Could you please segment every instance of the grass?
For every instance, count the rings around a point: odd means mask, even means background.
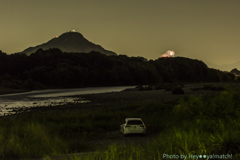
[[[235,91],[227,90],[218,95],[209,97],[190,97],[177,100],[137,104],[113,108],[100,109],[95,111],[88,111],[58,112],[50,111],[39,114],[38,113],[30,114],[29,113],[7,117],[0,118],[0,158],[6,159],[17,158],[27,158],[48,157],[55,155],[82,152],[97,151],[97,153],[90,155],[75,156],[71,159],[100,159],[104,160],[111,159],[131,159],[135,160],[148,159],[163,159],[163,154],[174,155],[187,155],[192,154],[196,155],[229,154],[240,157],[240,93]],[[119,130],[119,124],[127,117],[141,117],[147,126],[148,131],[154,132],[158,132],[158,136],[150,142],[143,145],[122,145],[112,144],[105,150],[87,143],[89,140],[100,139],[102,138],[101,132]]]
[[[193,91],[202,90],[211,90],[218,91],[222,91],[226,90],[224,87],[220,86],[216,86],[209,84],[208,84],[204,85],[204,86],[199,88],[198,86],[198,88],[194,88],[192,89]]]
[[[171,124],[172,126],[164,130],[165,131],[158,134],[160,135],[150,143],[146,144],[143,146],[117,146],[114,144],[110,146],[106,152],[100,153],[96,157],[103,159],[112,159],[110,160],[119,159],[163,159],[163,154],[174,155],[187,155],[191,154],[196,155],[213,155],[211,154],[219,155],[226,154],[233,155],[240,158],[240,103],[239,104],[240,97],[240,93],[226,91],[217,96],[208,98],[204,97],[192,97],[187,100],[181,100],[178,105],[173,106],[172,114],[173,120]]]
[[[90,151],[94,151],[99,148],[88,143],[89,140],[100,139],[102,138],[102,134],[98,134],[107,131],[114,131],[119,130],[120,123],[127,117],[141,117],[148,126],[148,130],[162,130],[163,128],[167,128],[168,123],[164,123],[164,120],[169,119],[167,113],[170,112],[171,108],[176,102],[176,101],[165,103],[154,103],[138,104],[114,108],[100,109],[102,110],[81,112],[82,111],[64,112],[59,111],[57,112],[51,111],[40,113],[27,113],[6,117],[2,117],[0,120],[0,126],[1,130],[0,135],[0,144],[2,144],[0,150],[0,158],[35,158],[47,155],[54,155]]]
[[[59,154],[61,150],[61,148],[65,148],[64,144],[57,138],[59,137],[54,137],[50,138],[49,134],[44,126],[37,123],[32,123],[32,122],[21,125],[22,124],[18,122],[14,122],[8,129],[1,130],[1,152],[0,154],[2,158],[10,159],[11,158],[24,158],[27,154],[29,158],[36,157],[49,154]]]

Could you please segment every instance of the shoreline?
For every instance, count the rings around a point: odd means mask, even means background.
[[[198,90],[194,91],[191,89],[196,88],[198,88],[207,84],[191,84],[183,87],[185,94],[179,95],[173,95],[171,91],[167,91],[163,89],[157,90],[148,90],[142,91],[130,90],[117,92],[99,93],[90,94],[86,94],[71,96],[64,96],[64,98],[74,98],[79,99],[79,101],[67,103],[63,105],[59,105],[53,106],[52,105],[46,106],[38,106],[26,108],[15,108],[15,112],[19,113],[24,112],[31,112],[54,111],[69,111],[69,112],[77,110],[93,110],[101,108],[115,107],[120,106],[125,106],[133,104],[152,103],[162,101],[171,100],[192,96],[212,96],[216,94],[221,92],[222,91],[210,90]],[[222,83],[224,84],[216,84],[221,86],[226,85],[226,83]],[[81,103],[81,101],[91,101],[86,103]],[[236,85],[240,88],[240,83]]]
[[[125,106],[133,104],[152,103],[162,101],[166,101],[192,96],[212,96],[216,94],[222,92],[218,90],[207,90],[199,89],[194,91],[193,89],[200,88],[207,85],[212,84],[218,87],[221,86],[226,88],[226,89],[230,87],[235,89],[240,88],[240,83],[198,83],[194,84],[189,84],[182,87],[185,93],[180,95],[173,95],[171,91],[166,91],[165,89],[155,90],[146,90],[142,91],[130,90],[126,90],[118,92],[98,93],[69,96],[58,97],[61,99],[64,98],[75,98],[79,100],[75,102],[70,102],[62,105],[58,105],[54,106],[50,104],[49,106],[41,106],[25,107],[14,108],[15,113],[11,113],[8,115],[15,115],[20,113],[31,112],[54,111],[67,111],[84,110],[82,111],[89,110],[93,110],[101,108],[115,107],[120,106]],[[86,103],[82,103],[81,101],[91,101]],[[43,97],[38,99],[44,99]]]
[[[112,88],[116,87],[114,88],[119,87],[119,88],[122,87],[136,87],[136,85],[132,86],[133,85],[125,85],[121,86],[94,86],[96,87],[92,86],[83,87],[71,88],[46,88],[33,90],[27,89],[14,89],[2,87],[0,85],[0,96],[4,96],[10,94],[24,93],[29,92],[39,92],[47,90],[68,90],[83,89],[99,88]]]

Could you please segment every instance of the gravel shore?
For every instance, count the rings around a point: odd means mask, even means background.
[[[235,89],[240,87],[240,83],[198,83],[194,84],[188,84],[183,87],[182,88],[185,94],[177,95],[173,95],[171,91],[166,91],[165,89],[155,90],[146,90],[144,91],[130,90],[118,92],[114,92],[104,93],[69,96],[75,99],[79,99],[77,101],[61,105],[43,107],[39,106],[40,107],[34,107],[24,108],[24,110],[21,108],[16,109],[16,113],[29,111],[33,112],[50,111],[48,110],[60,111],[64,110],[68,111],[81,110],[94,110],[100,108],[123,106],[133,104],[137,104],[151,102],[157,102],[165,100],[171,100],[183,97],[194,96],[209,96],[214,95],[221,92],[221,90],[210,90],[202,89],[203,86],[210,85],[216,87],[225,87],[225,89],[227,84],[227,86]],[[83,100],[90,101],[86,103],[82,103]],[[67,97],[62,97],[65,98]]]

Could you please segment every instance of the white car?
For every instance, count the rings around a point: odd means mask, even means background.
[[[143,134],[145,137],[146,133],[146,128],[144,123],[141,118],[126,118],[123,124],[120,125],[120,132],[125,136],[129,134]]]

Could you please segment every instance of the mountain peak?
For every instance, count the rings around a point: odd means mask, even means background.
[[[229,72],[233,74],[240,76],[238,75],[240,75],[240,71],[236,68],[233,69]]]
[[[80,33],[75,31],[76,30],[73,30],[69,32],[66,32],[52,39],[47,42],[40,45],[38,45],[34,47],[30,47],[24,50],[23,53],[25,53],[28,55],[29,55],[36,52],[37,50],[41,48],[44,50],[52,48],[58,48],[62,50],[64,52],[71,52],[88,53],[92,51],[97,51],[103,53],[101,54],[110,55],[116,55],[116,53],[104,49],[104,48],[89,41]]]
[[[85,39],[86,40],[81,33],[77,32],[75,32],[69,31],[71,32],[66,32],[60,35],[61,36],[57,36],[54,38],[65,39],[78,40],[82,40]]]
[[[82,36],[82,37],[84,36],[80,33],[75,31],[75,30],[71,30],[73,31],[66,32],[60,35],[74,36],[72,35],[78,36]]]

